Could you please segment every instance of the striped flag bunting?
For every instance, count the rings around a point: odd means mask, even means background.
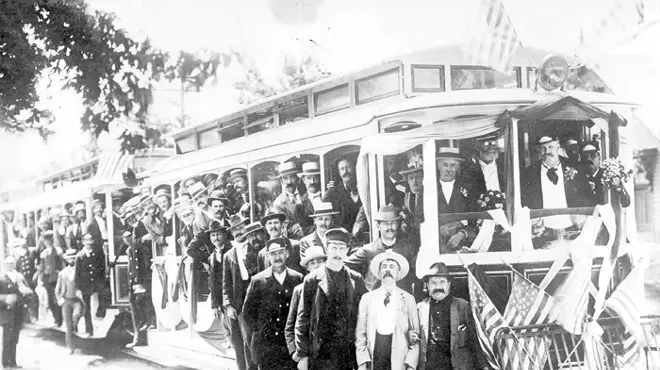
[[[493,346],[495,339],[495,334],[499,328],[506,326],[504,319],[475,278],[471,271],[467,268],[469,290],[471,307],[472,312],[476,325],[477,336],[482,349],[491,367],[495,369],[500,369],[495,357]]]
[[[512,65],[513,56],[520,45],[520,42],[514,26],[506,12],[503,4],[501,0],[476,0],[474,11],[470,25],[470,36],[464,50],[472,59],[472,64],[487,66],[501,72],[507,72]]]
[[[642,279],[642,269],[636,266],[605,302],[605,307],[611,312],[618,316],[626,329],[626,334],[623,338],[623,351],[620,357],[621,361],[626,364],[636,358],[639,353],[640,345],[644,340],[644,332],[641,323],[640,313],[637,306],[639,301],[644,298],[642,288],[643,284]]]

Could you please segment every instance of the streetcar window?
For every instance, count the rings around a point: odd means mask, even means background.
[[[314,95],[315,109],[316,114],[321,114],[349,107],[350,103],[350,100],[348,84],[344,84],[324,91],[319,92]]]
[[[220,136],[216,128],[212,128],[214,129],[203,131],[198,134],[198,144],[200,149],[206,148],[220,143]]]
[[[356,80],[356,100],[357,104],[361,104],[392,96],[398,94],[400,90],[400,84],[399,67],[362,79]]]
[[[282,193],[282,186],[278,174],[278,170],[280,163],[275,161],[266,161],[251,167],[252,193],[254,199],[251,203],[253,208],[253,212],[256,219],[262,217],[266,209],[272,207],[276,199]],[[250,199],[248,194],[243,194],[243,198],[241,207],[236,209],[237,212],[241,212],[244,216],[248,216],[250,211],[249,206]]]
[[[416,147],[398,155],[384,156],[383,161],[385,204],[391,204],[400,209],[403,218],[400,224],[400,232],[418,248],[420,245],[420,226],[424,221],[424,208],[423,204],[424,194],[423,182],[424,178],[422,146],[418,145]],[[408,261],[412,264],[416,261]]]
[[[294,99],[280,103],[278,106],[277,111],[279,115],[279,124],[283,125],[305,119],[309,118],[308,100],[306,96],[300,98]]]
[[[181,138],[177,140],[176,141],[177,153],[179,154],[183,154],[197,150],[196,145],[196,137],[194,136],[186,136],[188,137]]]
[[[486,67],[460,66],[450,66],[452,90],[470,90],[481,89],[504,88],[522,88],[521,71],[519,67],[513,68],[509,73],[502,73]]]
[[[445,91],[445,85],[444,66],[434,66],[412,65],[412,87],[414,92],[440,92]]]

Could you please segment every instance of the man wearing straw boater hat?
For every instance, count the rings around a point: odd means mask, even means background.
[[[253,369],[255,365],[251,358],[250,348],[242,311],[245,296],[251,277],[257,273],[257,253],[249,243],[249,239],[254,239],[250,235],[262,229],[261,224],[255,223],[245,226],[250,221],[239,215],[233,215],[230,219],[229,231],[233,234],[232,248],[223,255],[223,282],[222,286],[223,308],[230,328],[232,344],[235,350],[237,366],[240,370]]]
[[[383,370],[405,370],[417,368],[419,353],[418,343],[409,343],[409,337],[419,336],[420,328],[415,299],[412,295],[397,287],[395,282],[400,280],[408,274],[409,265],[405,257],[389,250],[375,257],[371,262],[369,269],[381,282],[381,287],[365,294],[360,302],[356,333],[356,354],[358,369]]]
[[[311,233],[300,240],[300,252],[301,258],[305,257],[306,250],[313,246],[324,248],[325,232],[333,227],[334,222],[334,218],[339,212],[334,211],[330,202],[320,202],[315,207],[314,213],[310,217],[314,219],[315,230]]]
[[[476,197],[490,190],[495,190],[503,193],[506,192],[506,175],[504,172],[504,164],[500,156],[500,143],[499,145],[500,136],[496,132],[474,139],[474,146],[477,152],[477,156],[466,167],[461,175],[461,179],[465,182],[471,184]]]
[[[286,322],[285,331],[285,337],[290,355],[296,363],[300,360],[296,350],[295,339],[295,327],[297,318],[298,308],[302,294],[303,285],[302,282],[294,288],[289,307],[289,311]],[[323,265],[327,258],[327,257],[322,246],[313,246],[306,250],[306,254],[301,260],[300,265],[305,268],[306,272],[310,273]]]
[[[302,164],[302,171],[297,174],[301,179],[305,186],[306,192],[301,198],[305,204],[304,200],[309,200],[309,202],[312,207],[316,207],[322,200],[320,184],[320,167],[318,162],[307,162]],[[311,207],[311,211],[315,210]]]
[[[273,207],[266,210],[266,212],[260,221],[261,225],[266,229],[268,239],[283,238],[287,247],[289,254],[287,261],[287,266],[292,269],[299,272],[303,272],[299,264],[301,259],[300,252],[300,246],[298,241],[289,239],[285,235],[284,229],[286,220],[285,214],[276,208]],[[259,271],[263,271],[270,266],[270,260],[265,249],[259,250],[258,261]]]
[[[58,304],[61,305],[66,332],[65,337],[65,343],[69,349],[69,353],[73,354],[75,347],[73,340],[73,334],[78,325],[79,320],[81,319],[85,308],[83,304],[82,293],[77,287],[75,283],[75,267],[76,251],[73,249],[69,249],[65,252],[63,257],[67,264],[66,268],[59,272],[58,279],[55,292]]]
[[[388,205],[380,208],[378,212],[374,217],[381,236],[372,243],[364,246],[359,249],[345,260],[346,265],[355,270],[363,274],[367,288],[370,290],[377,288],[378,278],[369,268],[371,262],[376,256],[389,250],[403,255],[411,266],[415,266],[418,249],[407,239],[398,236],[400,223],[402,218],[398,209],[392,205]],[[411,294],[416,290],[415,286],[417,281],[414,270],[405,276],[397,283],[399,287]]]
[[[346,257],[350,235],[345,229],[339,228],[326,231],[326,241],[327,259],[325,265],[308,274],[304,280],[302,299],[299,305],[295,333],[296,353],[300,358],[298,370],[347,370],[356,368],[355,351],[355,330],[360,299],[367,290],[363,279],[357,272],[345,267],[343,262]]]
[[[420,337],[414,336],[410,338],[413,343],[419,341],[419,370],[444,369],[490,369],[477,338],[474,319],[468,302],[460,298],[454,297],[450,294],[452,280],[446,265],[440,261],[432,265],[430,269],[423,277],[428,293],[428,297],[417,305],[420,327]]]
[[[454,140],[438,140],[438,152],[436,156],[436,164],[438,171],[439,182],[437,188],[438,210],[438,214],[472,212],[476,210],[475,205],[474,194],[469,194],[472,192],[471,187],[459,179],[460,168],[465,159],[460,153],[458,147],[458,142]],[[469,226],[465,227],[461,221],[447,223],[440,226],[440,239],[441,237],[440,250],[441,253],[450,253],[460,248],[469,236],[474,236],[475,232],[473,223],[468,223]]]
[[[248,330],[251,334],[251,352],[253,359],[258,365],[260,369],[296,369],[296,364],[290,356],[284,334],[285,327],[294,288],[301,283],[303,278],[301,274],[287,267],[288,248],[283,238],[276,238],[268,241],[263,249],[267,251],[270,262],[270,267],[252,277],[246,296],[243,311]]]

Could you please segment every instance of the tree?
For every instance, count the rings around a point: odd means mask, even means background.
[[[82,97],[85,110],[81,120],[82,129],[97,135],[108,130],[110,123],[121,117],[139,122],[143,121],[152,98],[151,81],[159,78],[164,68],[167,55],[152,48],[148,39],[142,42],[136,42],[114,24],[114,15],[99,11],[90,12],[84,0],[3,0],[0,4],[0,127],[10,131],[22,131],[36,128],[44,138],[49,134],[48,123],[51,118],[48,112],[38,108],[37,83],[41,77],[57,75],[64,79],[66,88],[75,89]]]

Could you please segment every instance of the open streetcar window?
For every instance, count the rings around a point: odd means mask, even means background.
[[[258,211],[256,212],[259,218],[264,215],[265,210],[273,206],[274,203],[277,198],[282,192],[282,186],[280,182],[279,174],[278,170],[281,164],[275,161],[267,161],[257,164],[251,168],[252,190],[252,194]]]
[[[450,66],[451,76],[451,86],[452,90],[473,90],[499,88],[518,88],[522,87],[521,71],[519,67],[513,68],[509,73],[502,73],[486,67],[462,66]]]

